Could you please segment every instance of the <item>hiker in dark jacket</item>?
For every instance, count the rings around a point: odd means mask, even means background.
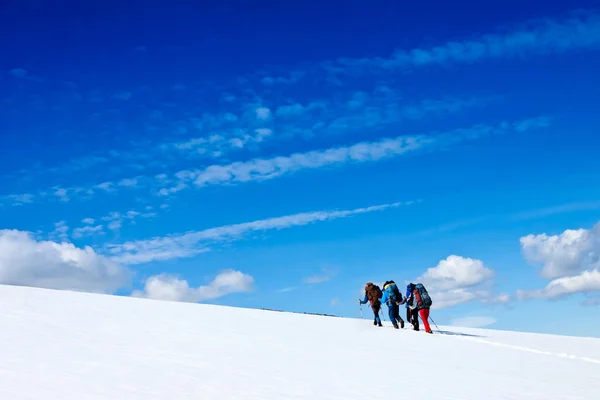
[[[386,281],[383,286],[383,294],[381,302],[387,304],[388,308],[388,312],[390,320],[393,324],[394,328],[398,329],[398,322],[400,323],[400,327],[404,329],[404,320],[400,317],[399,312],[399,305],[405,302],[394,281]]]
[[[431,334],[433,333],[431,329],[428,321],[429,317],[429,307],[419,307],[416,303],[416,299],[414,298],[415,284],[409,283],[407,286],[406,296],[407,318],[409,323],[413,325],[415,331],[419,331],[419,313],[425,327],[427,333]],[[409,314],[411,318],[408,318]]]
[[[365,287],[365,295],[363,300],[359,299],[359,303],[362,304],[370,303],[372,310],[374,314],[374,325],[381,327],[382,325],[379,315],[379,312],[381,308],[381,304],[380,300],[381,296],[381,292],[379,288],[371,282],[368,282]]]

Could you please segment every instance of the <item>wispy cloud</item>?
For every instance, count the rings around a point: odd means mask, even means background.
[[[330,211],[319,211],[302,213],[231,225],[222,226],[199,231],[194,231],[183,234],[177,234],[144,240],[131,241],[120,244],[110,244],[106,245],[107,252],[113,260],[128,264],[135,264],[184,257],[190,257],[210,250],[209,245],[220,242],[240,240],[248,233],[274,230],[278,230],[349,217],[356,215],[386,210],[413,203],[409,202],[405,203],[398,202],[396,203],[386,204],[348,210]]]
[[[108,223],[108,228],[112,230],[116,230],[120,229],[125,221],[129,221],[133,224],[137,218],[151,218],[157,215],[155,212],[151,211],[142,212],[133,210],[130,210],[124,213],[114,211],[109,213],[100,219]]]
[[[0,205],[3,205],[5,203],[9,204],[13,206],[21,206],[25,204],[33,203],[34,195],[25,193],[27,194],[16,194],[1,196],[0,199]]]
[[[574,50],[587,49],[596,49],[600,47],[600,15],[596,12],[581,11],[573,14],[568,18],[558,19],[542,19],[532,20],[515,28],[499,33],[481,35],[460,41],[453,41],[433,47],[423,48],[415,48],[411,50],[397,50],[391,57],[357,58],[346,58],[324,63],[323,66],[330,71],[337,73],[349,70],[355,71],[360,70],[371,71],[375,68],[383,70],[393,70],[405,68],[415,68],[436,65],[463,64],[469,64],[489,59],[515,58],[525,56],[559,54]]]
[[[73,231],[72,237],[76,239],[94,235],[95,234],[104,234],[103,229],[103,225],[89,226],[90,225],[78,228],[75,228]]]
[[[200,170],[189,170],[179,172],[185,180],[193,179],[193,183],[198,186],[219,185],[272,179],[303,170],[321,168],[331,166],[340,166],[346,164],[372,162],[388,159],[419,150],[441,148],[464,141],[474,140],[487,136],[507,133],[511,131],[522,132],[531,129],[547,127],[551,121],[547,118],[541,117],[516,122],[512,124],[504,122],[496,126],[480,125],[438,134],[427,135],[401,136],[394,138],[387,138],[371,142],[360,142],[350,146],[345,146],[294,154],[266,159],[259,158],[243,162],[237,162],[226,165],[213,165]]]
[[[284,293],[284,292],[288,292],[296,290],[296,287],[284,287],[286,288],[282,288],[275,291],[277,292]]]
[[[407,102],[398,92],[384,85],[379,85],[370,92],[349,90],[340,94],[324,96],[303,104],[293,101],[281,103],[272,99],[272,109],[261,105],[260,101],[248,101],[221,111],[170,122],[177,133],[176,138],[163,142],[144,141],[131,143],[129,148],[99,152],[74,158],[55,167],[39,165],[18,171],[13,177],[55,174],[63,178],[87,170],[97,170],[106,176],[116,171],[166,169],[186,161],[223,158],[234,152],[256,152],[265,142],[290,140],[299,136],[305,139],[327,135],[343,135],[392,126],[404,120],[418,120],[430,115],[457,113],[469,108],[485,105],[497,97],[448,97]],[[117,186],[137,187],[143,184],[138,177],[107,182],[111,187],[95,187],[113,193]],[[78,187],[65,188],[60,185],[55,188],[64,193],[63,201],[68,201],[75,195],[83,195]]]
[[[173,175],[159,174],[153,177],[139,176],[123,178],[116,183],[109,181],[80,187],[62,187],[56,186],[38,193],[41,198],[50,197],[63,202],[68,202],[75,198],[83,200],[89,199],[99,192],[116,193],[120,188],[134,190],[150,187],[154,189],[157,195],[168,196],[194,186],[199,187],[269,180],[305,170],[313,170],[326,167],[381,161],[418,151],[433,151],[439,149],[444,149],[462,142],[475,140],[489,136],[506,134],[512,132],[520,133],[548,127],[551,122],[551,118],[544,116],[511,122],[503,122],[496,125],[479,124],[466,128],[457,129],[446,132],[436,132],[425,134],[400,136],[393,138],[385,138],[375,141],[364,141],[349,145],[268,158],[256,158],[224,165],[214,164],[201,169],[181,170]]]
[[[337,270],[335,269],[327,268],[323,268],[321,273],[310,276],[303,278],[303,282],[307,284],[317,284],[326,282],[330,280],[337,274]]]
[[[511,215],[511,219],[516,220],[523,220],[539,218],[557,214],[562,214],[580,211],[599,210],[600,208],[600,201],[590,201],[588,202],[577,202],[533,210],[518,213]]]
[[[67,221],[62,220],[60,221],[55,223],[54,225],[54,229],[49,235],[50,238],[63,241],[67,241],[69,228],[66,222]]]

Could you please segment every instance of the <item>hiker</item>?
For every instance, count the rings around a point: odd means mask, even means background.
[[[365,286],[365,295],[363,300],[359,299],[359,303],[362,304],[370,303],[372,310],[374,314],[374,324],[382,328],[382,324],[379,316],[379,312],[381,308],[381,304],[380,299],[382,296],[382,292],[380,288],[376,285],[369,281]]]
[[[415,331],[419,331],[419,314],[423,322],[427,333],[432,334],[432,332],[428,321],[430,308],[432,301],[427,291],[423,285],[419,283],[417,284],[409,283],[407,287],[406,295],[407,317],[410,313],[409,323],[413,325]]]
[[[404,320],[400,317],[399,312],[399,305],[404,303],[402,296],[397,286],[393,280],[389,281],[386,281],[383,286],[383,294],[381,302],[387,304],[388,308],[388,312],[390,320],[393,324],[394,328],[398,329],[398,321],[402,330],[404,327]]]

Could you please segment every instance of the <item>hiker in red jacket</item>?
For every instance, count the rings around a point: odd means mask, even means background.
[[[409,283],[407,286],[406,297],[407,315],[410,309],[410,317],[409,322],[413,325],[414,330],[419,331],[419,320],[418,315],[420,315],[427,333],[431,334],[433,333],[428,322],[430,307],[432,303],[431,299],[425,287],[421,284],[417,284]]]
[[[370,304],[374,314],[374,325],[382,327],[382,324],[379,316],[379,312],[381,308],[381,304],[380,300],[383,294],[381,290],[378,286],[373,284],[372,282],[368,282],[365,287],[365,295],[363,300],[358,299],[360,304],[366,304],[368,300]]]

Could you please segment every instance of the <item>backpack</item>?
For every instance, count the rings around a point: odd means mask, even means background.
[[[414,306],[420,309],[426,308],[430,308],[432,304],[432,300],[423,284],[417,283],[414,287],[413,293],[414,297],[413,306]]]
[[[384,289],[388,295],[388,298],[394,303],[403,301],[402,300],[402,296],[397,286],[393,280],[389,281],[387,281],[384,285]]]
[[[383,294],[381,290],[377,285],[371,283],[367,285],[365,289],[367,294],[368,299],[372,305],[376,304],[381,298]]]

